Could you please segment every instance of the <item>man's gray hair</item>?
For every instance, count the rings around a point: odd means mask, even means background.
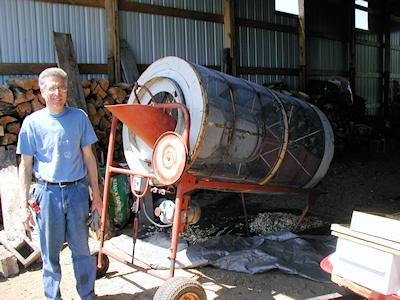
[[[41,88],[45,88],[45,83],[47,78],[52,77],[57,77],[63,79],[65,83],[67,86],[68,78],[67,74],[63,69],[55,67],[51,67],[46,69],[40,73],[38,81],[39,83],[39,87]]]

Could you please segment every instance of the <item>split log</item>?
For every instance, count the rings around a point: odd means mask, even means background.
[[[132,89],[132,85],[128,83],[118,83],[120,84],[116,85],[122,89],[127,90]]]
[[[109,87],[109,80],[105,79],[101,79],[99,82],[100,85],[103,90],[103,91],[107,91]]]
[[[0,102],[0,117],[6,116],[10,116],[16,114],[16,113],[15,109],[11,106],[2,106],[2,102]],[[4,102],[3,104],[5,104]]]
[[[101,97],[102,99],[106,97],[107,96],[107,92],[106,94],[105,90],[102,89],[100,85],[98,85],[97,92],[97,97]]]
[[[94,116],[98,113],[97,112],[95,104],[89,102],[88,104],[87,102],[87,107],[88,115],[90,116]]]
[[[98,115],[102,117],[104,117],[105,113],[104,109],[103,108],[99,108],[97,112]]]
[[[90,89],[91,93],[95,94],[94,93],[98,85],[98,82],[96,80],[92,80],[91,82]]]
[[[39,101],[39,102],[45,106],[46,104],[45,100],[40,93],[36,95],[38,96],[37,97]]]
[[[104,99],[103,104],[106,105],[111,105],[115,104],[114,98],[113,100],[111,97],[107,97],[105,98]]]
[[[98,138],[99,139],[107,137],[107,135],[106,131],[97,130],[96,133],[96,135]]]
[[[24,90],[20,88],[14,88],[13,90],[14,98],[15,96],[14,105],[16,105],[16,106],[22,103],[28,102],[29,100],[27,98],[26,94],[26,90]]]
[[[32,111],[32,106],[30,102],[26,102],[17,106],[15,110],[20,118],[22,118],[31,113]]]
[[[25,96],[27,101],[31,101],[35,99],[36,97],[32,89],[29,89],[31,90],[27,90],[25,93]]]
[[[127,94],[124,90],[117,87],[112,87],[108,89],[107,93],[118,103],[123,103]]]
[[[84,87],[83,89],[84,97],[87,98],[90,94],[90,87]]]
[[[9,124],[10,123],[16,122],[19,120],[11,116],[2,116],[4,117],[0,117],[0,124],[5,125]]]
[[[90,88],[91,82],[88,80],[82,80],[82,87],[85,88]]]
[[[4,131],[4,126],[2,125],[0,125],[0,135],[1,137],[4,136],[5,132]]]
[[[32,89],[36,91],[39,91],[40,90],[40,86],[39,85],[38,80],[35,79],[34,84]]]
[[[18,135],[21,126],[20,123],[16,122],[15,123],[11,123],[7,124],[6,129],[9,132],[7,133],[12,133]]]
[[[96,114],[97,115],[95,115],[90,116],[89,114],[89,118],[93,126],[93,127],[97,127],[100,123],[100,121],[102,118],[102,117]]]
[[[16,143],[17,139],[17,135],[15,134],[9,133],[5,133],[4,136],[0,137],[0,145],[5,146],[10,145]]]
[[[33,111],[36,111],[44,108],[46,106],[44,105],[39,101],[37,97],[31,102],[31,103]]]
[[[105,130],[111,128],[111,123],[107,118],[103,117],[102,117],[100,121],[99,125],[98,125],[100,130]]]
[[[95,106],[97,108],[104,107],[103,100],[102,98],[98,97],[97,99],[96,97]]]
[[[20,88],[26,90],[32,89],[39,84],[36,83],[37,80],[34,78],[12,78],[14,79],[9,79],[7,80],[7,84],[12,88]]]
[[[9,104],[13,105],[14,103],[14,96],[11,90],[6,88],[2,86],[0,86],[0,102],[8,103]]]

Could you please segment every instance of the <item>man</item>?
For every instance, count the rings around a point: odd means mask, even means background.
[[[21,195],[22,216],[25,229],[30,231],[33,220],[31,212],[28,208],[28,199],[30,206],[36,208],[36,223],[38,224],[43,264],[43,277],[44,291],[46,299],[61,299],[60,291],[61,271],[59,261],[60,252],[66,240],[72,252],[72,261],[77,284],[77,291],[82,299],[95,299],[94,286],[96,270],[95,258],[91,257],[88,245],[88,229],[87,222],[89,210],[89,183],[92,193],[92,212],[96,209],[101,213],[102,206],[98,183],[96,159],[90,146],[98,140],[86,115],[82,110],[65,106],[67,98],[67,74],[60,68],[50,68],[43,71],[39,77],[39,86],[46,103],[46,107],[26,117],[21,128],[16,152],[21,155],[21,162],[19,168],[19,176]],[[37,182],[33,199],[29,200],[29,191],[32,175],[32,169]]]

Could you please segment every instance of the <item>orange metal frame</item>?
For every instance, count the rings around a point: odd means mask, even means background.
[[[310,208],[318,198],[320,194],[319,190],[274,186],[223,182],[211,181],[197,178],[188,171],[185,172],[177,183],[175,206],[175,211],[172,229],[171,250],[169,278],[174,276],[178,242],[180,233],[184,232],[187,226],[187,216],[191,199],[190,192],[199,189],[206,189],[224,191],[249,192],[290,193],[297,193],[308,194],[307,204],[295,228],[301,223]],[[127,169],[119,168],[114,166],[113,157],[115,142],[115,138],[118,119],[114,114],[110,134],[106,166],[103,199],[103,207],[101,219],[102,223],[101,227],[99,252],[98,259],[98,267],[101,268],[102,264],[102,255],[107,255],[121,262],[138,269],[149,273],[151,270],[133,263],[125,260],[104,249],[104,238],[108,206],[108,198],[110,183],[110,179],[113,174],[124,174],[142,177],[149,179],[156,179],[155,175],[151,173],[140,173]],[[183,139],[188,147],[189,145],[189,130],[190,122],[188,110],[184,105],[176,103],[170,103],[168,104],[153,104],[153,106],[162,109],[169,109],[174,108],[182,109],[185,115],[186,123]],[[164,279],[168,279],[155,275],[157,274],[151,273],[155,276]],[[138,201],[142,200],[139,197]]]

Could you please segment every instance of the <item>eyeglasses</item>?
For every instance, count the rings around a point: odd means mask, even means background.
[[[63,87],[50,87],[52,88],[48,88],[47,91],[51,93],[56,93],[57,89],[60,93],[64,93],[67,92],[67,88]]]

